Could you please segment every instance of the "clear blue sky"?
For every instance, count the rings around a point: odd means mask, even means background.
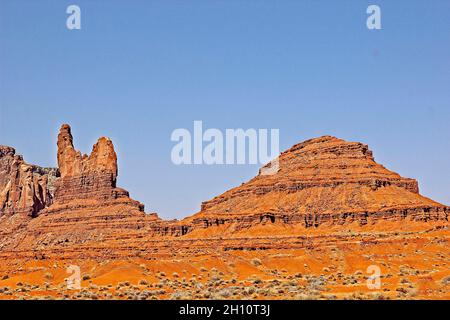
[[[157,211],[163,218],[179,218],[197,212],[201,202],[245,181],[257,173],[258,166],[174,166],[170,159],[171,148],[170,133],[177,128],[192,128],[193,120],[203,120],[205,128],[280,128],[281,150],[308,138],[328,134],[369,144],[379,162],[405,176],[418,179],[423,194],[450,205],[450,0],[382,1],[314,1],[310,0],[284,1],[216,1],[212,0],[180,1],[34,1],[0,0],[0,144],[12,145],[31,163],[47,166],[56,165],[56,137],[59,126],[66,122],[72,125],[76,147],[87,154],[99,136],[106,135],[113,139],[119,154],[119,185],[129,190],[132,197],[146,203],[146,211]],[[382,11],[382,31],[369,31],[366,27],[366,9],[369,4],[378,4]],[[71,31],[66,28],[66,7],[71,4],[80,5],[82,12],[82,29]]]

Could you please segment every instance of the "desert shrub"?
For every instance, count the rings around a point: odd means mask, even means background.
[[[97,300],[98,299],[98,295],[94,293],[91,293],[90,295],[90,299],[95,300]]]
[[[450,284],[450,276],[448,276],[446,277],[441,280],[442,285],[446,286]]]
[[[400,281],[401,284],[408,284],[411,282],[406,278],[402,278]]]
[[[136,299],[139,300],[145,300],[149,297],[148,296],[142,293],[141,293],[137,295]]]
[[[142,279],[139,281],[139,285],[148,285],[148,283],[146,279]]]
[[[123,282],[119,282],[116,288],[117,289],[122,289],[122,287],[126,287],[130,286],[130,283],[127,281]]]
[[[414,288],[410,289],[407,293],[407,296],[410,297],[416,297],[418,294],[418,290]]]
[[[365,293],[359,292],[355,292],[351,294],[346,296],[345,299],[346,300],[362,300],[366,299],[365,295],[363,294]]]
[[[189,299],[191,298],[191,294],[188,292],[181,291],[179,292],[175,292],[171,295],[170,299],[173,300],[184,300]]]
[[[371,297],[374,300],[388,300],[389,298],[381,293],[373,293]]]
[[[396,288],[396,291],[400,294],[406,294],[408,293],[407,289],[403,287],[398,287],[400,288]]]
[[[325,284],[325,280],[323,278],[319,277],[311,277],[307,280],[308,282],[308,286],[310,290],[315,290],[322,291]]]
[[[218,294],[223,298],[229,298],[232,294],[230,290],[228,289],[224,289],[220,290]]]
[[[251,264],[256,267],[260,266],[261,264],[262,266],[262,263],[260,259],[256,258],[255,258],[251,260]]]
[[[294,299],[297,300],[314,300],[318,299],[313,295],[310,295],[302,293],[300,294],[298,294],[294,296]]]
[[[244,290],[244,294],[246,295],[250,295],[256,292],[256,288],[252,286],[248,287],[247,286]]]

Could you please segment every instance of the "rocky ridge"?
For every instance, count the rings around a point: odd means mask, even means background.
[[[325,136],[300,143],[279,155],[279,171],[272,175],[259,175],[246,183],[202,204],[201,211],[187,220],[194,225],[205,228],[216,225],[231,225],[233,230],[241,230],[258,224],[272,223],[299,224],[306,228],[315,227],[322,225],[341,225],[355,222],[361,225],[371,224],[381,220],[448,221],[449,208],[420,195],[417,180],[402,177],[377,163],[367,145],[355,142],[349,142],[330,136]]]
[[[145,215],[143,204],[130,198],[127,191],[116,186],[118,173],[117,158],[113,144],[109,138],[101,137],[94,146],[90,155],[83,155],[74,148],[70,125],[62,125],[58,137],[58,170],[42,169],[24,164],[21,157],[15,156],[12,148],[2,147],[2,175],[1,185],[8,186],[7,193],[6,210],[2,208],[2,215],[10,214],[10,220],[0,220],[0,248],[42,248],[64,244],[77,245],[82,243],[100,241],[106,237],[113,238],[123,233],[128,234],[129,230],[138,229],[152,221],[159,220],[155,214]],[[33,218],[19,224],[17,213],[26,212]],[[16,194],[16,190],[21,190],[20,194]],[[55,171],[57,175],[52,175]]]
[[[130,198],[127,191],[117,188],[117,157],[112,142],[106,138],[100,138],[89,155],[83,155],[74,148],[70,126],[63,125],[58,136],[58,169],[47,169],[28,164],[9,147],[0,147],[0,299],[212,299],[448,299],[448,278],[449,208],[420,195],[417,181],[402,177],[378,164],[367,146],[327,136],[306,141],[289,149],[279,156],[279,170],[272,175],[260,174],[246,183],[204,203],[200,212],[181,221],[163,221],[155,214],[145,214],[141,203]],[[369,266],[379,266],[382,273],[382,288],[374,292],[367,284]],[[66,287],[68,273],[74,265],[79,267],[82,275],[81,290],[72,290]]]
[[[10,216],[18,214],[27,217],[33,217],[37,216],[38,212],[44,208],[50,206],[53,202],[55,189],[54,185],[59,176],[59,171],[55,168],[44,168],[26,163],[21,155],[17,155],[14,148],[4,146],[0,146],[0,216]]]
[[[279,170],[272,175],[261,174],[246,183],[202,204],[201,212],[180,221],[163,221],[155,214],[145,214],[143,204],[130,198],[128,192],[116,186],[118,173],[117,158],[111,139],[102,137],[95,144],[90,155],[83,155],[75,149],[70,126],[62,125],[58,137],[58,169],[12,169],[20,166],[21,157],[15,156],[12,148],[2,147],[0,186],[14,190],[13,176],[26,176],[27,186],[39,185],[26,190],[47,190],[43,198],[40,193],[24,202],[10,200],[22,197],[8,195],[8,202],[2,201],[2,215],[12,215],[24,209],[29,219],[25,223],[17,224],[0,219],[0,249],[29,253],[29,249],[59,253],[61,248],[65,248],[65,254],[78,256],[88,254],[92,255],[123,256],[153,252],[176,244],[190,251],[209,247],[204,241],[217,244],[232,250],[251,246],[255,248],[266,248],[276,245],[310,245],[297,237],[299,233],[309,233],[313,230],[334,230],[343,226],[354,228],[368,228],[379,227],[391,223],[411,226],[417,223],[448,224],[449,208],[420,195],[417,180],[402,177],[377,163],[367,145],[327,136],[309,140],[294,146],[279,156]],[[277,235],[283,235],[285,240],[279,242],[272,239]]]

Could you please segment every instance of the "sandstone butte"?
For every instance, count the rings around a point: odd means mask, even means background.
[[[188,268],[199,273],[201,260],[220,269],[226,263],[237,265],[233,272],[240,278],[254,273],[267,276],[268,271],[243,262],[243,258],[260,257],[267,269],[269,265],[286,268],[288,273],[303,272],[320,273],[326,264],[352,273],[359,267],[363,270],[378,255],[378,263],[395,269],[407,260],[423,264],[424,252],[440,255],[425,263],[429,268],[437,258],[444,268],[435,272],[435,277],[449,276],[448,255],[448,217],[450,208],[420,195],[418,183],[415,179],[404,178],[377,163],[367,145],[325,136],[300,143],[279,155],[279,170],[272,175],[260,174],[246,183],[202,204],[199,212],[180,221],[164,221],[155,214],[145,214],[143,204],[130,198],[127,191],[116,186],[118,174],[117,158],[112,141],[102,136],[94,146],[90,155],[83,155],[75,149],[70,126],[62,125],[57,142],[58,168],[44,168],[26,163],[11,147],[0,145],[0,270],[16,274],[16,280],[24,276],[14,268],[25,263],[49,265],[49,261],[70,261],[88,265],[92,261],[126,261],[132,259],[153,263],[153,268],[164,260],[164,268],[177,271]],[[423,290],[433,297],[449,297],[447,289],[430,289],[426,284]],[[391,266],[387,261],[398,254],[398,250],[410,251],[409,255],[398,258]],[[342,261],[332,261],[337,249],[341,254]],[[350,290],[340,287],[339,292]]]

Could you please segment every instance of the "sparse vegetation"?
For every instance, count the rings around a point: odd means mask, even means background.
[[[89,274],[85,274],[82,276],[82,280],[85,281],[92,279],[91,278]]]
[[[68,290],[65,282],[56,282],[61,273],[55,265],[40,267],[23,268],[23,272],[38,274],[41,282],[43,277],[45,283],[27,283],[26,279],[33,279],[33,276],[20,278],[18,270],[1,270],[0,299],[84,299],[95,300],[112,299],[135,300],[174,299],[292,299],[311,300],[324,299],[328,300],[343,299],[355,300],[363,299],[378,300],[401,299],[420,299],[424,296],[444,296],[450,283],[450,276],[442,273],[447,258],[446,254],[427,253],[424,249],[421,254],[430,261],[421,260],[420,269],[410,259],[407,264],[403,257],[402,247],[393,245],[389,252],[381,256],[378,252],[370,252],[370,248],[354,245],[351,258],[344,249],[331,250],[310,249],[288,254],[275,254],[268,252],[257,252],[252,256],[252,252],[227,253],[227,259],[213,260],[210,255],[205,260],[191,261],[193,267],[187,267],[185,260],[155,260],[156,265],[152,266],[153,261],[148,261],[145,268],[149,274],[143,274],[144,266],[141,261],[132,266],[138,273],[130,273],[130,279],[115,282],[112,277],[109,284],[104,282],[110,274],[115,274],[103,263],[101,268],[90,266],[83,275],[82,290]],[[369,289],[366,283],[370,275],[365,272],[368,264],[382,265],[384,272],[381,276],[382,286],[378,289]],[[68,267],[60,263],[59,269]],[[430,287],[422,279],[429,281]],[[88,275],[96,273],[94,278]],[[201,267],[194,269],[198,263]],[[361,257],[358,261],[354,256]],[[348,262],[355,260],[355,264]]]
[[[148,281],[146,279],[142,279],[138,282],[140,283],[138,284],[143,286],[148,285]]]
[[[255,258],[251,260],[251,264],[256,267],[261,266],[262,264],[261,260],[257,258]]]
[[[46,273],[45,273],[44,277],[46,278],[44,279],[51,280],[53,279],[53,274],[49,272],[48,272]]]

